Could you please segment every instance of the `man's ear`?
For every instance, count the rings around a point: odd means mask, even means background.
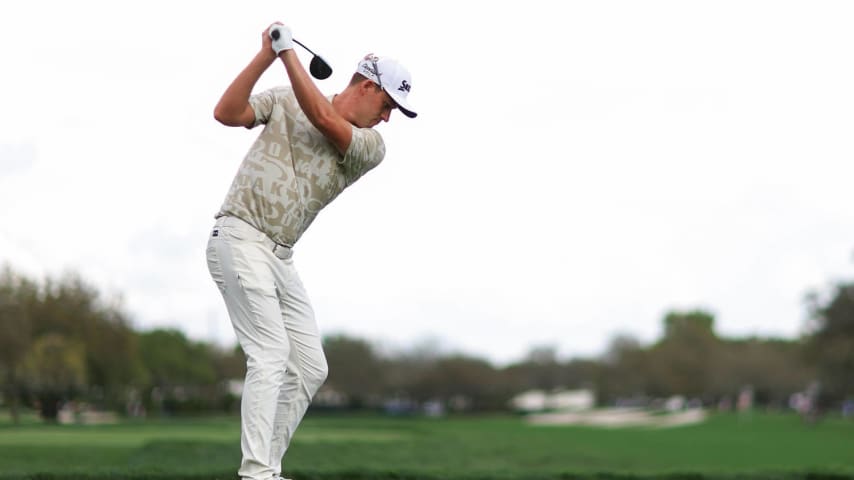
[[[381,88],[370,79],[366,78],[359,83],[359,89],[360,95],[365,95],[370,93],[374,93]]]

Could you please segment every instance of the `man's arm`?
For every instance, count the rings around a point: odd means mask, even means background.
[[[352,125],[334,109],[332,105],[316,86],[302,65],[293,49],[280,51],[278,56],[284,64],[291,82],[297,101],[309,120],[337,149],[342,155],[346,153],[351,141],[352,133]]]
[[[250,129],[255,123],[255,113],[249,103],[249,98],[254,87],[260,77],[275,60],[276,55],[271,46],[271,40],[266,30],[262,34],[262,47],[249,64],[233,81],[225,91],[215,108],[214,113],[215,119],[226,126],[242,126]]]

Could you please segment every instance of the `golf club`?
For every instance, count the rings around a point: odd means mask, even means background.
[[[332,69],[328,63],[325,60],[302,43],[294,38],[292,40],[313,55],[309,69],[311,74],[314,78],[322,80],[328,78],[332,73]],[[272,40],[278,40],[280,33],[277,28],[270,33]]]

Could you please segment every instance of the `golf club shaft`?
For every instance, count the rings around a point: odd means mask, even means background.
[[[293,42],[299,45],[313,55],[317,55],[314,52],[302,43],[297,40],[298,39],[292,38]]]

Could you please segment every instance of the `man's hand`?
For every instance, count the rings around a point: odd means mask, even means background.
[[[269,37],[271,40],[271,46],[277,56],[283,51],[293,49],[292,33],[290,28],[280,23],[275,23],[269,27],[268,33]]]

